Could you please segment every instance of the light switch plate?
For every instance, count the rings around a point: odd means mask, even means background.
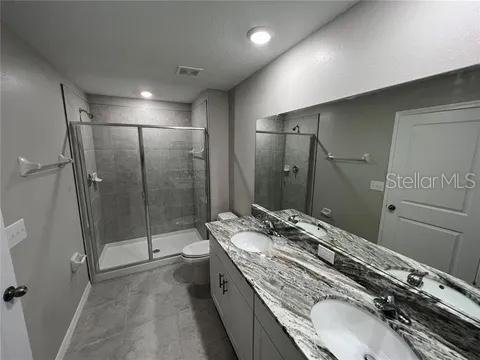
[[[16,245],[20,242],[27,238],[27,234],[24,222],[23,218],[10,225],[5,228],[5,231],[7,238],[8,243],[10,248],[14,247]]]
[[[370,183],[370,188],[371,190],[383,192],[384,190],[385,185],[383,181],[376,181],[372,180]]]
[[[318,245],[318,251],[317,253],[320,258],[328,263],[332,265],[334,265],[335,259],[335,252],[321,245]]]

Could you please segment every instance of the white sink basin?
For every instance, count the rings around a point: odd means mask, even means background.
[[[326,236],[327,232],[323,229],[322,228],[310,223],[300,221],[296,223],[296,225],[309,233],[317,237],[321,238]]]
[[[244,231],[236,234],[231,238],[232,243],[237,247],[241,249],[249,252],[260,253],[265,253],[272,249],[273,242],[269,237],[262,233],[254,231]]]
[[[480,306],[462,293],[450,287],[425,276],[423,279],[423,284],[417,288],[439,299],[446,304],[473,317],[480,319]],[[402,281],[407,282],[407,278],[410,272],[403,270],[392,270],[387,271],[393,276]]]
[[[419,360],[406,342],[385,323],[367,312],[345,302],[337,300],[326,300],[318,303],[312,308],[310,316],[318,336],[319,345],[328,349],[338,360],[361,360],[365,359],[386,360]]]

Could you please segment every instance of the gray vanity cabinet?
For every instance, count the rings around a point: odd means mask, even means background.
[[[254,360],[306,360],[306,358],[299,350],[291,339],[285,332],[270,312],[257,295],[254,296],[255,320],[255,324],[262,328],[255,329],[254,346]]]
[[[268,335],[256,317],[254,323],[254,349],[253,360],[285,360],[280,354],[270,339]]]
[[[239,271],[223,259],[222,253],[216,253],[211,251],[210,264],[211,294],[228,334],[239,360],[252,360],[253,332],[253,308],[251,305],[253,302],[253,291],[251,294],[251,302],[246,301],[244,294],[240,290],[236,280],[239,275],[234,273]],[[216,249],[222,251],[221,249]]]
[[[305,358],[284,331],[267,308],[258,297],[218,242],[212,237],[210,241],[210,268],[211,294],[239,360],[305,360]]]

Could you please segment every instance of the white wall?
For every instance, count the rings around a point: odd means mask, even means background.
[[[72,168],[69,164],[64,169],[23,178],[18,175],[17,157],[21,155],[35,161],[46,163],[55,161],[59,153],[66,149],[68,155],[69,151],[66,139],[66,126],[60,86],[64,79],[30,47],[2,25],[1,32],[1,138],[1,205],[6,225],[24,217],[28,238],[12,248],[12,256],[18,283],[27,285],[30,291],[22,300],[29,335],[35,360],[50,360],[54,359],[88,281],[86,267],[82,267],[77,273],[71,274],[69,259],[75,251],[84,252]]]
[[[230,153],[231,173],[230,197],[233,210],[242,214],[248,214],[253,200],[254,178],[255,128],[256,119],[309,106],[315,105],[473,65],[480,63],[480,2],[361,2],[284,54],[276,60],[234,88],[230,93],[230,110],[234,143]]]

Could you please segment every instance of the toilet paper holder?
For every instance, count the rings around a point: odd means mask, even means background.
[[[80,266],[85,263],[86,259],[86,255],[78,252],[75,252],[70,259],[71,271],[73,273],[77,272]]]

